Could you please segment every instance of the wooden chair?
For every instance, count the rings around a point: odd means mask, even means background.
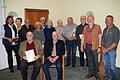
[[[99,64],[99,67],[101,80],[102,80],[102,79],[105,75],[105,71],[103,63],[102,53],[102,49],[101,48],[99,55],[100,55],[99,58],[99,62],[98,60]]]
[[[64,55],[62,55],[62,80],[64,80]],[[46,80],[45,77],[45,76],[41,67],[40,72],[40,80]],[[42,63],[44,63],[44,55],[42,58]]]

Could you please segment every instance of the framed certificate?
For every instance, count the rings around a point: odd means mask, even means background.
[[[27,59],[28,62],[31,62],[35,60],[34,58],[35,58],[34,50],[33,49],[31,50],[25,51],[25,52]]]

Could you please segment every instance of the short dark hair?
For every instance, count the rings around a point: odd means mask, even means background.
[[[105,18],[111,17],[113,21],[114,19],[115,18],[111,15],[107,15],[107,17]]]
[[[21,24],[22,22],[22,18],[18,17],[17,19],[16,17],[16,20],[20,20]]]
[[[10,19],[11,18],[13,22],[11,23],[14,23],[13,16],[7,16],[6,20],[5,21],[6,24],[8,24],[8,19]]]

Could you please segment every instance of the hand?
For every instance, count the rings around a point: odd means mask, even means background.
[[[13,39],[12,37],[12,42],[18,41],[18,37],[14,37]]]
[[[27,57],[25,56],[22,57],[22,58],[27,61]]]
[[[11,38],[7,38],[9,42],[12,42],[12,39]]]
[[[108,51],[106,48],[102,48],[103,53],[107,53]]]
[[[40,56],[39,55],[35,56],[34,60],[35,59],[36,60],[40,58]]]
[[[85,52],[84,51],[83,47],[80,48],[81,52]]]
[[[97,51],[97,53],[100,53],[101,52],[101,48],[98,48]]]
[[[54,63],[57,61],[58,57],[59,56],[57,56],[53,58],[52,61]]]

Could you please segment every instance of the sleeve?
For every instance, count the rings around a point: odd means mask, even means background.
[[[99,27],[98,34],[102,34],[102,31],[100,25]]]
[[[113,41],[117,44],[118,44],[120,37],[120,32],[118,28],[116,28],[116,30],[112,33],[114,33],[113,37]]]
[[[20,45],[19,51],[19,55],[22,59],[23,56],[25,56],[25,52],[23,50],[23,46],[24,42],[21,42]]]

